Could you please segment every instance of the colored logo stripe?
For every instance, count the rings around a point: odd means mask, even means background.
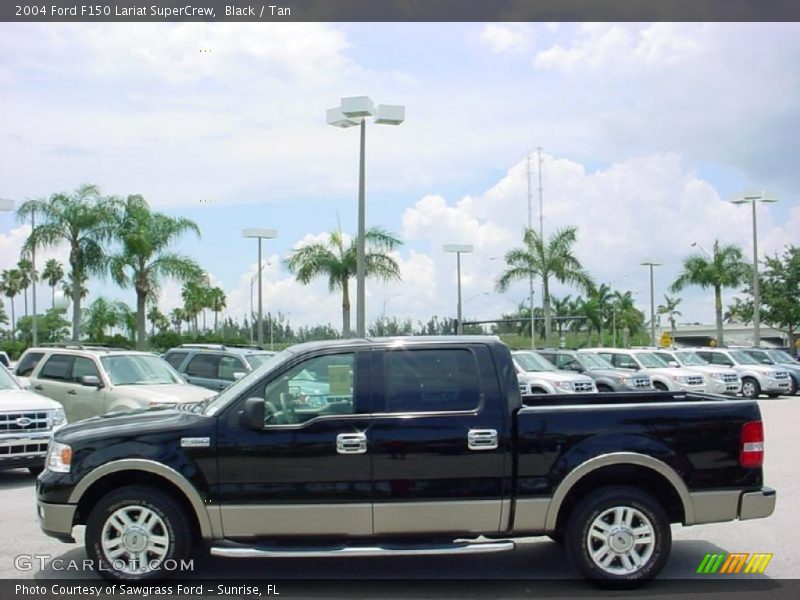
[[[773,553],[733,553],[729,554],[721,553],[710,553],[705,555],[695,573],[702,574],[740,574],[744,568],[744,573],[749,574],[759,574],[764,573],[773,556]]]

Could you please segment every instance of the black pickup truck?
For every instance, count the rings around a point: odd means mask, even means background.
[[[514,549],[514,538],[545,534],[561,542],[583,576],[609,585],[632,586],[654,577],[666,562],[671,546],[670,523],[687,525],[767,517],[773,512],[777,493],[763,484],[763,428],[756,402],[687,393],[655,392],[522,397],[509,351],[496,337],[463,337],[321,341],[290,347],[212,399],[188,409],[139,411],[98,417],[64,427],[55,436],[44,473],[37,479],[38,514],[43,532],[71,543],[73,527],[85,524],[86,553],[104,577],[114,579],[155,579],[202,545],[219,557],[355,556],[492,552]]]

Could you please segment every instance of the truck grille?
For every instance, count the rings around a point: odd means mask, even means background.
[[[9,445],[0,445],[0,457],[4,456],[23,455],[46,455],[48,448],[48,442],[19,443],[19,444],[14,443],[10,440],[3,443]]]
[[[572,385],[574,392],[591,392],[593,388],[593,384],[590,382],[573,382]]]
[[[697,375],[695,376],[689,376],[687,380],[688,384],[689,385],[698,386],[703,385],[703,379],[701,375]]]
[[[0,433],[5,432],[40,431],[49,430],[51,426],[49,415],[47,411],[36,411],[34,412],[0,413]]]
[[[739,379],[737,374],[725,374],[724,373],[723,378],[724,383],[729,384],[738,384]]]
[[[642,377],[640,378],[636,378],[632,379],[632,385],[634,388],[645,389],[649,389],[651,386],[651,382],[649,378]]]
[[[774,376],[776,380],[785,380],[789,378],[789,376],[788,372],[785,372],[777,371]]]

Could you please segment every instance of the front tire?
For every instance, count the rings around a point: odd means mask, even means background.
[[[760,386],[757,380],[753,378],[748,377],[743,379],[742,384],[742,395],[747,398],[752,399],[757,399],[761,392]]]
[[[140,581],[164,578],[168,573],[164,568],[164,564],[180,563],[188,557],[191,549],[192,529],[181,507],[172,497],[149,487],[129,486],[110,493],[103,497],[92,510],[86,525],[85,544],[87,553],[102,577],[112,581]]]
[[[655,381],[654,383],[653,381],[653,385],[657,391],[668,391],[668,386],[663,383],[659,381]]]
[[[671,531],[668,517],[662,506],[648,494],[636,488],[625,486],[613,486],[599,489],[581,500],[570,514],[567,524],[565,542],[568,555],[580,573],[598,586],[616,588],[634,588],[654,578],[662,569],[669,555],[671,547]]]

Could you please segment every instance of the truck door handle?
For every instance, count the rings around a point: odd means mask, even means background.
[[[67,391],[67,394],[72,395],[77,395],[77,391],[72,389]]]
[[[347,434],[338,434],[336,439],[337,447],[337,453],[342,454],[363,454],[367,452],[367,439],[364,433]]]
[[[474,429],[468,431],[468,449],[478,451],[487,450],[493,450],[498,448],[498,435],[496,430],[490,429]]]

